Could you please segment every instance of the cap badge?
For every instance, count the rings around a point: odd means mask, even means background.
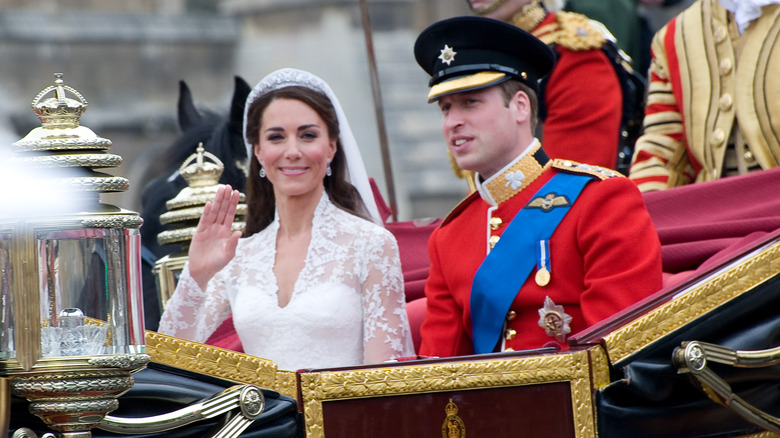
[[[457,53],[452,48],[445,44],[444,48],[440,52],[438,59],[449,66],[454,59],[454,58]]]
[[[538,325],[545,330],[546,334],[560,342],[564,342],[567,336],[571,331],[570,324],[572,317],[564,312],[563,306],[557,305],[547,296],[545,299],[544,306],[538,310],[539,317]]]

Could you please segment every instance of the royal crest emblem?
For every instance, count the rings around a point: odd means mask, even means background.
[[[446,418],[442,426],[442,438],[465,438],[465,425],[462,419],[458,415],[458,408],[451,398],[445,407]]]

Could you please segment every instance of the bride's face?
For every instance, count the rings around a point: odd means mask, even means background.
[[[298,196],[315,193],[318,197],[322,190],[328,164],[336,153],[336,141],[330,139],[327,127],[322,119],[314,109],[299,100],[289,99],[276,99],[270,103],[263,113],[259,133],[259,140],[254,149],[257,159],[262,163],[268,179],[273,185],[277,196]]]

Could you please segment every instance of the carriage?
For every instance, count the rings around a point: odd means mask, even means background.
[[[0,433],[16,437],[46,436],[54,429],[69,438],[93,436],[151,436],[364,437],[431,436],[454,437],[520,435],[535,437],[780,437],[778,377],[780,318],[775,307],[780,299],[780,210],[772,190],[780,180],[780,171],[768,171],[649,194],[645,198],[663,245],[665,287],[651,297],[570,338],[568,351],[544,349],[449,358],[411,358],[394,362],[333,369],[281,370],[272,361],[243,354],[229,328],[202,344],[138,329],[139,299],[126,296],[109,300],[107,318],[77,314],[83,326],[105,327],[102,347],[113,345],[112,354],[46,352],[39,341],[56,320],[68,322],[73,315],[56,312],[40,325],[40,309],[58,308],[60,279],[34,262],[44,260],[63,270],[70,265],[60,264],[71,241],[96,236],[91,230],[106,230],[103,250],[122,250],[129,259],[112,265],[103,253],[102,282],[119,276],[118,289],[125,293],[141,286],[139,276],[128,272],[141,269],[141,255],[132,247],[138,240],[139,215],[102,205],[95,214],[69,213],[66,230],[80,232],[65,236],[53,218],[43,222],[13,217],[0,230],[0,259],[3,263],[3,339]],[[98,137],[85,146],[59,139],[43,149],[22,142],[14,160],[32,168],[55,165],[63,155],[97,155],[84,162],[68,157],[66,166],[88,171],[77,176],[90,194],[123,182],[93,171],[114,162]],[[419,326],[424,299],[420,293],[428,264],[424,244],[437,221],[388,222],[400,245],[412,330]],[[49,161],[27,160],[25,152],[54,151]],[[43,251],[61,251],[60,257],[38,258]],[[176,263],[163,272],[175,280]],[[60,81],[50,92],[68,91]],[[79,279],[86,280],[92,271],[86,268]],[[40,296],[53,297],[49,304],[40,300]],[[20,274],[32,264],[33,273]]]

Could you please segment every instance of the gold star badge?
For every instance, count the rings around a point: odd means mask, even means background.
[[[444,49],[441,50],[438,59],[449,66],[454,59],[454,58],[457,53],[452,48],[445,44]]]
[[[538,324],[545,331],[547,335],[554,338],[560,342],[565,342],[567,336],[571,331],[570,324],[572,317],[565,312],[563,306],[555,304],[549,297],[545,298],[544,306],[538,310],[539,317]]]

